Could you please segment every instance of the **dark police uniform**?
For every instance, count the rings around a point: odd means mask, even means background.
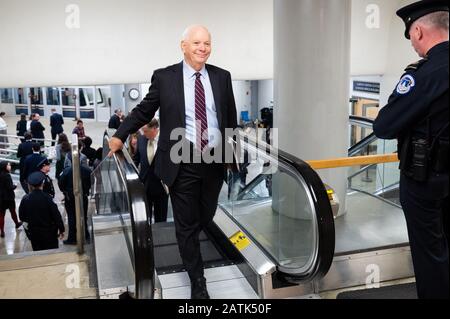
[[[57,206],[49,195],[38,189],[37,188],[22,198],[19,208],[19,216],[21,220],[27,224],[25,229],[28,237],[30,240],[34,251],[52,249],[58,248],[58,231],[60,235],[65,232],[64,224]],[[42,172],[33,172],[27,180],[30,185],[38,186],[43,184],[45,176]]]
[[[53,198],[55,197],[55,192],[52,179],[51,179],[49,175],[45,174],[44,173],[45,177],[43,185],[43,192],[48,194],[49,195]],[[39,171],[41,170],[43,166],[48,165],[50,165],[50,161],[46,158],[45,157],[37,166],[37,167]]]
[[[449,57],[449,41],[438,44],[429,50],[427,57],[407,67],[406,71],[386,105],[380,112],[373,126],[374,132],[378,137],[386,139],[398,139],[401,175],[400,180],[400,199],[406,218],[419,298],[449,298],[449,262],[448,239],[449,188]],[[448,3],[443,7],[443,1],[422,1],[401,9],[398,13],[404,20],[408,31],[413,22],[422,16],[437,11],[448,11]],[[436,6],[434,11],[430,11],[430,2]]]

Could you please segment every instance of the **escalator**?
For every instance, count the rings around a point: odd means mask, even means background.
[[[252,159],[247,168],[246,184],[230,178],[224,185],[219,196],[219,203],[214,220],[200,235],[201,250],[211,298],[278,298],[299,296],[315,293],[315,281],[325,276],[332,263],[334,252],[334,225],[333,214],[327,192],[319,177],[307,164],[291,155],[274,149],[266,145],[260,146],[255,140],[244,138],[239,146],[248,151]],[[126,150],[106,159],[97,167],[93,175],[97,213],[93,218],[97,263],[110,268],[112,263],[119,268],[115,270],[98,271],[100,277],[110,281],[106,284],[99,283],[100,296],[106,297],[126,292],[136,298],[189,298],[189,283],[179,255],[173,222],[151,224],[147,217],[147,206],[144,198],[144,189],[137,176],[137,171],[128,154]],[[104,155],[108,152],[109,132],[104,135]],[[121,277],[118,284],[111,283],[115,276]]]

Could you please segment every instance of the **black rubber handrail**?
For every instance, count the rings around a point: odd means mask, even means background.
[[[275,149],[271,146],[258,140],[258,149],[262,150],[262,145],[266,150],[266,154],[277,161],[293,169],[294,172],[302,177],[306,184],[307,190],[312,198],[317,219],[318,240],[317,255],[316,261],[311,269],[306,273],[293,274],[281,271],[280,266],[277,267],[279,271],[278,275],[285,280],[292,283],[303,283],[324,277],[330,268],[334,257],[335,245],[335,234],[334,219],[330,201],[324,184],[318,174],[305,162],[289,153]],[[245,142],[241,141],[241,143],[247,143],[256,147],[256,143],[251,138],[245,137]],[[258,178],[257,176],[253,181]]]
[[[113,156],[120,173],[125,181],[126,185],[127,198],[129,203],[133,245],[133,253],[134,259],[132,262],[134,266],[135,278],[135,292],[134,297],[137,299],[154,299],[154,294],[155,280],[154,276],[155,272],[152,232],[147,216],[148,207],[144,185],[140,180],[133,162],[126,148],[116,153]],[[110,139],[107,130],[104,136],[104,153],[108,152],[108,146],[106,142]]]

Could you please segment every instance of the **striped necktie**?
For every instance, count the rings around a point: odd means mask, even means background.
[[[208,144],[208,137],[203,135],[207,133],[207,126],[208,128],[207,118],[205,98],[205,93],[203,85],[200,79],[201,75],[198,71],[195,75],[196,76],[195,87],[195,109],[196,131],[196,146],[198,150],[199,146],[202,153],[204,149]]]

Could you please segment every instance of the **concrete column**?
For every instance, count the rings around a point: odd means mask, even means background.
[[[278,142],[279,148],[293,154],[303,160],[315,160],[342,157],[347,157],[348,141],[348,111],[350,67],[350,36],[351,0],[274,0],[274,127],[279,129]],[[345,199],[347,187],[347,169],[333,169],[319,172],[323,181],[335,189],[341,202],[340,214],[345,213]],[[279,183],[279,195],[284,194],[283,179],[274,178],[274,186]],[[283,206],[283,210],[289,215],[299,216],[294,210],[290,213]],[[278,197],[276,188],[273,195]]]

